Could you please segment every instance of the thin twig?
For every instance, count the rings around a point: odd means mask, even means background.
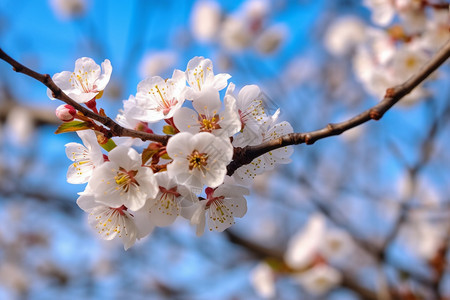
[[[129,129],[122,127],[109,117],[100,115],[93,112],[70,98],[56,85],[48,74],[41,74],[32,70],[13,59],[0,48],[0,59],[2,59],[11,65],[14,71],[27,75],[39,81],[49,88],[53,93],[54,97],[72,106],[85,115],[85,116],[97,121],[109,128],[109,132],[111,136],[126,136],[139,138],[143,140],[149,140],[159,142],[163,144],[167,143],[170,136],[153,134]]]
[[[446,44],[415,74],[403,83],[394,87],[387,89],[386,94],[383,100],[371,108],[348,120],[338,123],[331,123],[319,130],[303,133],[291,133],[255,146],[247,146],[243,148],[235,148],[233,160],[227,167],[227,174],[231,176],[238,167],[249,163],[259,156],[276,149],[287,146],[305,143],[310,145],[321,139],[332,136],[338,135],[348,130],[371,120],[380,120],[389,109],[421,83],[450,57],[450,39]]]

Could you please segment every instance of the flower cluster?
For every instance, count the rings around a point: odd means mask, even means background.
[[[261,90],[255,85],[246,86],[235,93],[235,85],[228,82],[229,74],[214,74],[212,62],[202,57],[195,57],[188,63],[186,71],[175,70],[171,78],[166,79],[156,76],[145,79],[138,84],[136,93],[124,101],[124,107],[115,120],[125,128],[152,133],[151,127],[157,122],[164,121],[163,133],[170,135],[167,145],[130,138],[108,139],[105,133],[107,129],[68,106],[59,107],[56,114],[65,123],[60,126],[59,132],[76,131],[84,144],[70,143],[65,146],[67,155],[73,162],[67,173],[68,182],[76,184],[87,183],[86,189],[80,193],[77,204],[89,214],[89,222],[103,239],[121,238],[127,250],[135,241],[149,234],[155,226],[167,226],[173,223],[178,216],[188,219],[197,229],[197,235],[203,234],[206,225],[210,231],[222,231],[234,224],[234,217],[244,217],[247,209],[245,195],[249,194],[247,187],[255,176],[273,168],[278,163],[289,163],[293,149],[286,147],[271,151],[257,158],[248,165],[241,166],[232,176],[227,176],[227,166],[232,160],[235,147],[254,145],[277,138],[294,131],[288,122],[277,122],[279,110],[273,115],[268,115],[265,110]],[[52,79],[68,96],[78,103],[83,103],[94,112],[102,114],[103,110],[97,110],[96,100],[100,99],[111,75],[112,67],[108,60],[101,64],[104,72],[91,58],[81,58],[75,62],[75,71],[55,74]],[[48,95],[53,98],[50,90]]]
[[[418,71],[423,64],[431,58],[434,52],[438,49],[450,38],[449,25],[449,5],[434,5],[433,1],[374,0],[365,0],[365,5],[371,9],[373,23],[379,27],[370,26],[355,17],[344,17],[331,24],[325,38],[325,45],[330,52],[335,55],[343,55],[354,51],[353,66],[357,79],[362,83],[367,92],[379,99],[383,97],[388,87],[404,82],[412,74]],[[429,93],[423,86],[419,86],[399,103],[408,104],[414,104],[420,99],[427,97]]]

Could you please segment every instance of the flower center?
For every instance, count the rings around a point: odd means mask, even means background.
[[[200,125],[200,131],[203,132],[210,132],[210,134],[213,130],[220,129],[221,127],[218,123],[220,119],[219,115],[217,114],[215,114],[212,118],[208,118],[206,115],[202,114],[200,114],[198,118],[198,121]]]
[[[174,196],[177,197],[181,196],[181,194],[177,192],[177,187],[174,187],[170,189],[167,189],[161,186],[159,186],[159,188],[161,192],[161,193],[165,194],[169,194]]]
[[[138,171],[133,170],[129,171],[124,170],[126,169],[120,168],[115,177],[114,176],[115,181],[118,186],[116,189],[117,190],[121,188],[124,192],[128,192],[131,186],[139,186],[139,183],[136,181],[135,176],[137,175]]]
[[[408,59],[407,57],[406,64],[407,68],[411,68],[410,69],[415,67],[417,63],[417,60],[413,57],[409,57]]]
[[[91,90],[89,86],[88,77],[88,73],[87,71],[83,72],[80,70],[78,70],[78,73],[73,72],[70,77],[69,82],[71,82],[72,87],[76,87],[81,90],[85,93],[87,93],[91,92]]]
[[[203,170],[207,164],[208,155],[205,153],[200,153],[196,150],[194,150],[187,158],[189,162],[189,170],[193,170],[195,168],[199,168],[197,169]]]

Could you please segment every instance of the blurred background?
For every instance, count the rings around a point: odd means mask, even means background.
[[[59,123],[53,112],[60,102],[47,99],[45,86],[30,78],[12,71],[10,66],[0,61],[0,299],[301,299],[434,299],[450,297],[449,257],[450,211],[450,123],[450,85],[448,62],[424,87],[420,97],[396,106],[377,122],[370,122],[341,135],[322,140],[311,146],[296,146],[291,163],[257,177],[248,200],[248,214],[224,233],[208,232],[199,239],[186,220],[179,220],[169,228],[157,228],[151,236],[124,252],[121,243],[101,241],[88,226],[85,213],[74,202],[85,187],[66,183],[66,172],[70,163],[65,154],[65,143],[80,142],[75,133],[53,134]],[[205,56],[213,61],[215,73],[228,72],[239,89],[246,84],[258,84],[264,92],[269,112],[281,108],[281,118],[291,123],[296,132],[316,130],[331,122],[342,121],[376,104],[381,97],[361,79],[357,58],[363,46],[367,49],[373,27],[372,11],[360,1],[343,0],[149,1],[104,1],[75,0],[25,1],[1,0],[0,5],[0,45],[9,55],[38,72],[51,74],[73,69],[76,58],[87,56],[99,63],[108,58],[113,66],[112,78],[99,105],[113,118],[143,78],[156,75],[169,78],[175,68],[185,70],[188,61],[195,56]],[[448,27],[444,27],[440,42],[448,40]],[[388,33],[398,19],[394,19],[389,26],[378,30]],[[397,83],[388,81],[381,90]],[[433,50],[427,48],[425,54],[431,57]]]

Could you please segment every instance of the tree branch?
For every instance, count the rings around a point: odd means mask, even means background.
[[[450,40],[448,40],[444,46],[415,74],[402,84],[387,89],[386,94],[381,102],[356,116],[348,120],[338,123],[331,123],[319,130],[303,133],[294,133],[288,134],[276,139],[271,140],[255,146],[247,146],[243,148],[235,148],[233,160],[227,167],[227,174],[231,176],[240,166],[250,163],[254,159],[263,154],[276,149],[287,146],[305,143],[309,145],[313,144],[318,140],[328,137],[340,134],[348,130],[371,120],[380,120],[389,109],[421,83],[450,57]]]
[[[109,117],[100,115],[93,112],[70,98],[56,85],[48,74],[41,74],[30,69],[9,56],[0,47],[0,58],[8,63],[12,66],[14,71],[21,73],[33,78],[47,86],[53,93],[54,97],[72,106],[86,116],[101,123],[109,128],[109,132],[111,136],[126,136],[159,142],[165,145],[167,142],[170,136],[153,134],[129,129],[122,127]]]

